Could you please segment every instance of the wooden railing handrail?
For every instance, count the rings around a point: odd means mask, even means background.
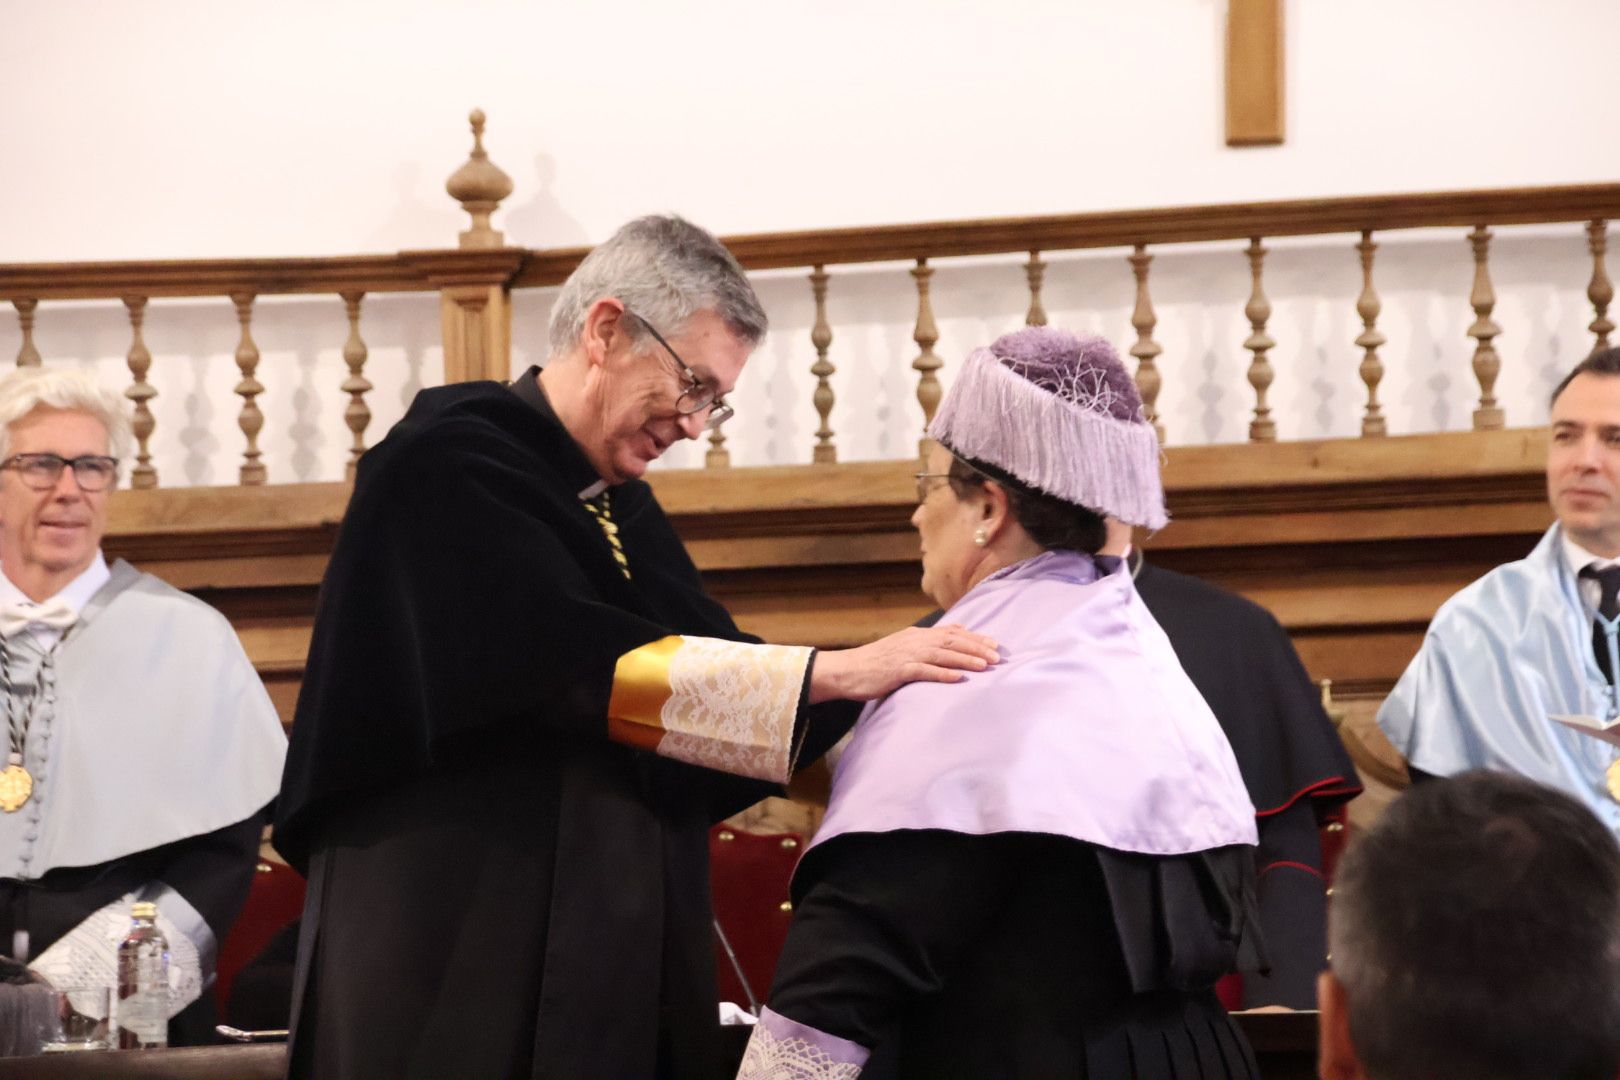
[[[1202,205],[1166,208],[737,235],[721,238],[747,269],[757,270],[945,257],[1230,240],[1452,226],[1540,224],[1620,217],[1620,184],[1608,183]],[[512,287],[546,286],[561,283],[589,248],[531,251]]]
[[[1620,183],[1305,199],[739,235],[722,238],[747,269],[758,270],[1037,251],[1052,251],[1453,226],[1534,224],[1620,218]],[[242,291],[264,294],[433,291],[453,284],[502,284],[514,288],[552,286],[564,280],[590,248],[529,249],[506,247],[320,257],[0,264],[0,300],[114,299],[130,295],[150,297],[218,296]]]
[[[337,294],[345,291],[378,292],[429,292],[450,284],[509,281],[529,255],[521,247],[479,250],[445,249],[384,254],[306,257],[0,264],[0,300],[116,299],[128,295],[155,297],[221,296],[243,291],[260,294]]]

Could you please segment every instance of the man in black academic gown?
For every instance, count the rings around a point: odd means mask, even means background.
[[[1326,965],[1326,886],[1318,827],[1337,808],[1361,791],[1359,778],[1286,632],[1265,608],[1198,579],[1143,562],[1139,552],[1132,555],[1137,591],[1169,638],[1181,664],[1218,719],[1231,744],[1257,814],[1259,844],[1256,851],[1261,919],[1271,971],[1267,974],[1244,973],[1242,1007],[1278,1005],[1299,1009],[1314,1008],[1317,975]]]
[[[423,391],[384,441],[365,455],[325,579],[278,809],[276,845],[310,879],[295,981],[292,1076],[526,1077],[708,1080],[720,1068],[707,881],[707,827],[764,796],[838,737],[855,716],[840,700],[870,700],[913,678],[948,680],[994,661],[993,646],[959,628],[913,629],[844,653],[752,643],[712,598],[641,474],[676,439],[696,437],[731,413],[724,401],[767,325],[742,268],[709,234],[675,217],[635,220],[590,254],[562,288],[552,313],[549,362],[508,385],[475,382]]]

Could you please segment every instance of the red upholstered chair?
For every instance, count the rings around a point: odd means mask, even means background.
[[[279,931],[301,916],[306,882],[296,871],[284,864],[260,859],[241,915],[221,943],[216,962],[215,1003],[220,1016],[224,1016],[231,986],[238,972],[262,950]]]
[[[714,942],[720,999],[748,1007],[749,997],[737,975],[736,966],[741,968],[756,1001],[764,1002],[791,919],[789,880],[804,847],[803,838],[794,834],[752,834],[722,824],[710,831],[711,887],[715,917],[738,962],[734,966],[718,933]]]
[[[1328,814],[1319,826],[1324,878],[1330,889],[1335,878],[1336,868],[1349,840],[1350,832],[1348,809],[1347,805],[1342,804]]]

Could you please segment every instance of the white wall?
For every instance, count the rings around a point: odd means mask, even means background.
[[[1612,180],[1620,175],[1620,146],[1606,124],[1620,9],[1612,0],[1288,1],[1288,143],[1235,151],[1222,145],[1220,0],[1006,0],[993,6],[929,0],[584,4],[506,0],[308,0],[256,5],[200,0],[10,2],[0,5],[0,262],[340,253],[449,245],[466,221],[441,184],[466,155],[465,111],[477,104],[490,114],[489,149],[518,185],[496,222],[515,243],[538,247],[596,241],[634,213],[674,209],[721,233],[1336,194]],[[1385,239],[1379,267],[1393,431],[1466,426],[1470,256],[1460,233]],[[1358,403],[1353,236],[1275,246],[1267,269],[1279,376],[1273,394],[1285,436],[1354,433]],[[1164,251],[1153,269],[1172,442],[1242,438],[1246,265],[1236,245]],[[919,418],[909,371],[914,294],[902,267],[834,269],[836,426],[848,457],[908,453]],[[227,483],[234,475],[234,316],[224,301],[154,304],[148,321],[164,482]],[[254,333],[263,351],[265,445],[274,479],[335,477],[343,464],[342,305],[332,300],[265,303]],[[1548,382],[1584,351],[1586,257],[1578,227],[1502,235],[1494,255],[1509,423],[1535,423]],[[797,272],[759,280],[777,329],[746,378],[732,440],[739,462],[807,460],[816,418],[808,402],[810,291]],[[441,371],[432,300],[371,299],[365,317],[377,431]],[[940,264],[934,293],[946,363],[1019,321],[1022,273],[1006,259]],[[1054,259],[1046,295],[1055,320],[1129,341],[1130,275],[1118,251]],[[93,364],[121,383],[128,332],[121,307],[43,305],[37,338],[49,361]],[[514,329],[520,360],[536,359],[549,293],[520,295]],[[0,359],[17,351],[15,320],[0,315]]]

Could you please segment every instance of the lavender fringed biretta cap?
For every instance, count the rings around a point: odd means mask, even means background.
[[[996,467],[1034,489],[1134,525],[1157,529],[1167,524],[1160,470],[1160,448],[1154,427],[1145,419],[1137,386],[1113,347],[1102,336],[1080,336],[1051,327],[1032,327],[1009,333],[970,354],[929,427],[929,435],[956,455]]]

